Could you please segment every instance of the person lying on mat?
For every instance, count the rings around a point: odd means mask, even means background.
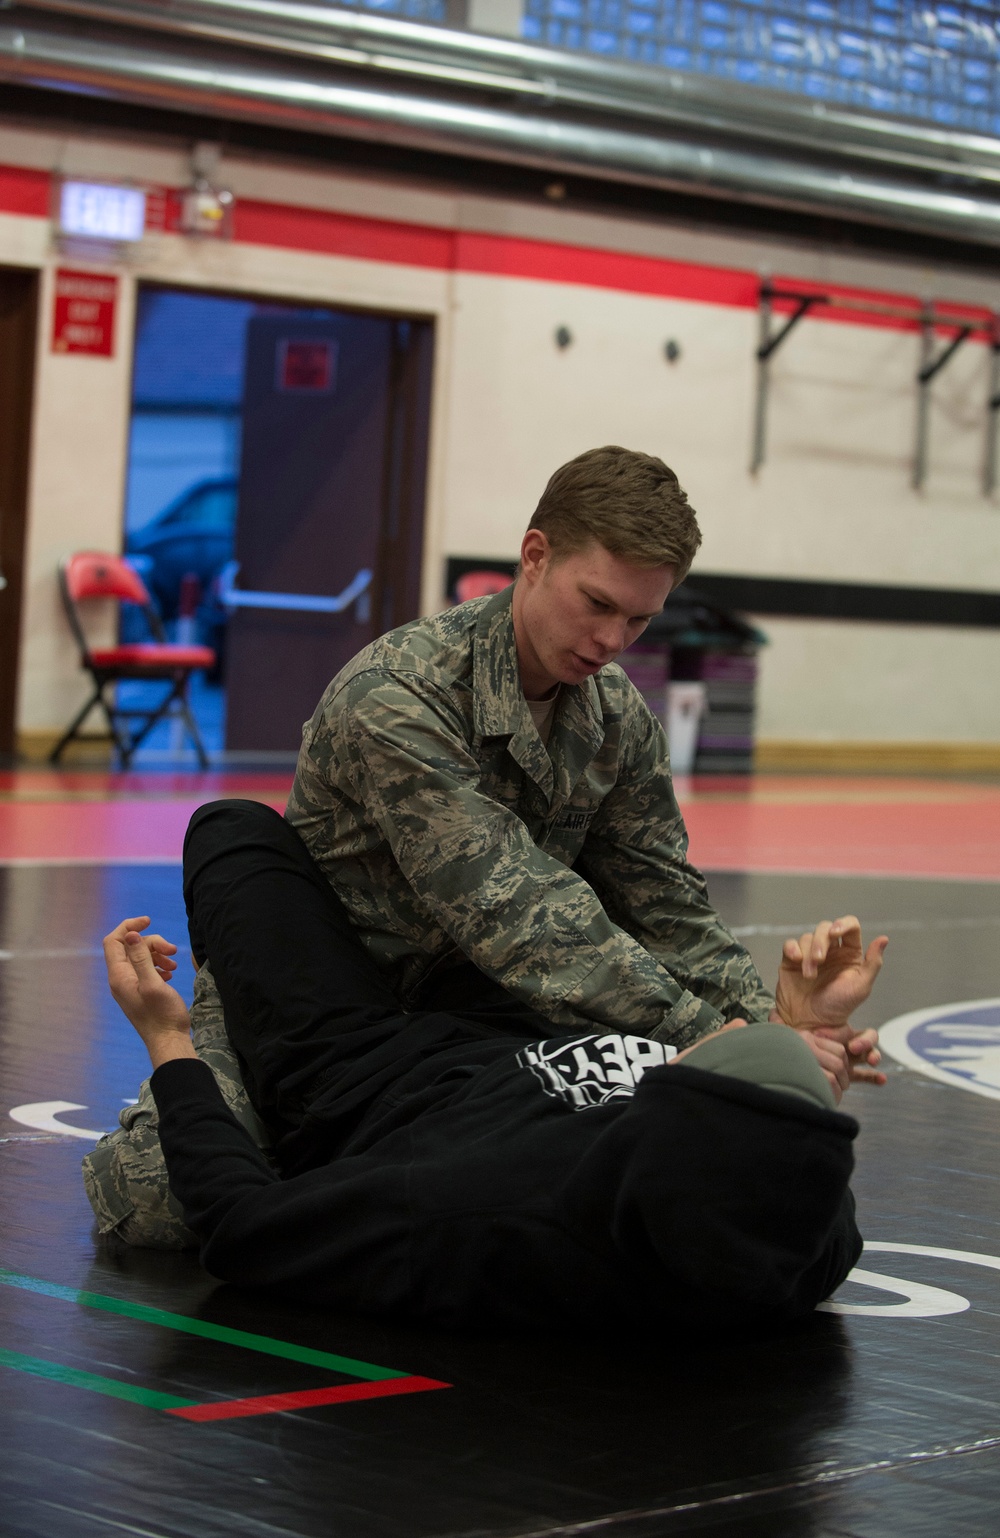
[[[806,1045],[816,993],[845,970],[837,945],[791,942],[782,967],[781,997],[807,1029],[734,1020],[686,1050],[625,1030],[552,1034],[551,1021],[521,1005],[485,996],[482,1008],[404,1012],[336,896],[287,822],[265,806],[220,801],[195,813],[185,846],[185,886],[195,963],[210,963],[250,1100],[272,1143],[265,1153],[230,1110],[191,1040],[189,1010],[169,982],[176,947],[159,936],[143,938],[147,918],[125,919],[104,941],[111,992],[149,1049],[160,1138],[171,1188],[211,1275],[245,1285],[273,1288],[304,1302],[419,1319],[450,1327],[543,1327],[648,1315],[649,1308],[683,1309],[685,1319],[787,1321],[808,1312],[843,1281],[861,1251],[849,1185],[856,1123],[835,1108],[851,1076],[845,1043],[825,1036],[817,1053]],[[855,992],[862,997],[871,974],[858,964]],[[846,925],[850,946],[861,946],[855,925]]]

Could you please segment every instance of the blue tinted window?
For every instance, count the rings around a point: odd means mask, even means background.
[[[929,0],[681,0],[527,0],[522,36],[567,48],[620,56],[675,69],[705,72],[819,99],[863,105],[875,111],[927,118],[939,123],[995,134],[1000,117],[1000,4],[976,0],[936,4]],[[446,0],[339,0],[339,3],[437,20]]]
[[[616,33],[591,29],[586,34],[586,47],[591,51],[603,54],[613,53],[618,50],[618,39]]]

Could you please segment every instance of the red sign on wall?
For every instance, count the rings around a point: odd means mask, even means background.
[[[60,268],[55,274],[55,299],[52,344],[52,351],[58,353],[82,353],[107,357],[112,356],[115,312],[118,288],[118,277]]]
[[[278,389],[284,391],[318,393],[329,393],[334,385],[336,351],[335,342],[326,340],[302,340],[284,339],[278,345]]]

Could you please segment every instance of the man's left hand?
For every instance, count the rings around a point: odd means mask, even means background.
[[[863,946],[860,921],[852,915],[831,922],[825,921],[799,938],[787,940],[784,945],[776,992],[777,1011],[784,1023],[800,1028],[840,1028],[846,1025],[855,1011],[869,996],[882,965],[889,937],[882,935],[872,941],[866,951]]]

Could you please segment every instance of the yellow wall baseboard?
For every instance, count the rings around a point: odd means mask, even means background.
[[[950,742],[830,742],[766,739],[757,742],[754,761],[756,770],[776,772],[874,772],[1000,775],[1000,743]],[[28,730],[17,734],[17,755],[29,763],[45,762],[62,733],[54,730]],[[67,764],[90,762],[109,763],[112,746],[106,737],[85,735],[67,748],[64,760]]]
[[[44,763],[62,735],[62,731],[43,729],[18,732],[16,742],[17,756],[30,763]],[[85,734],[67,746],[62,762],[66,764],[79,763],[85,759],[89,763],[108,763],[111,757],[111,743],[107,737]]]
[[[763,739],[756,744],[755,768],[759,770],[793,772],[876,772],[966,774],[1000,774],[1000,743],[954,742],[819,742]]]

